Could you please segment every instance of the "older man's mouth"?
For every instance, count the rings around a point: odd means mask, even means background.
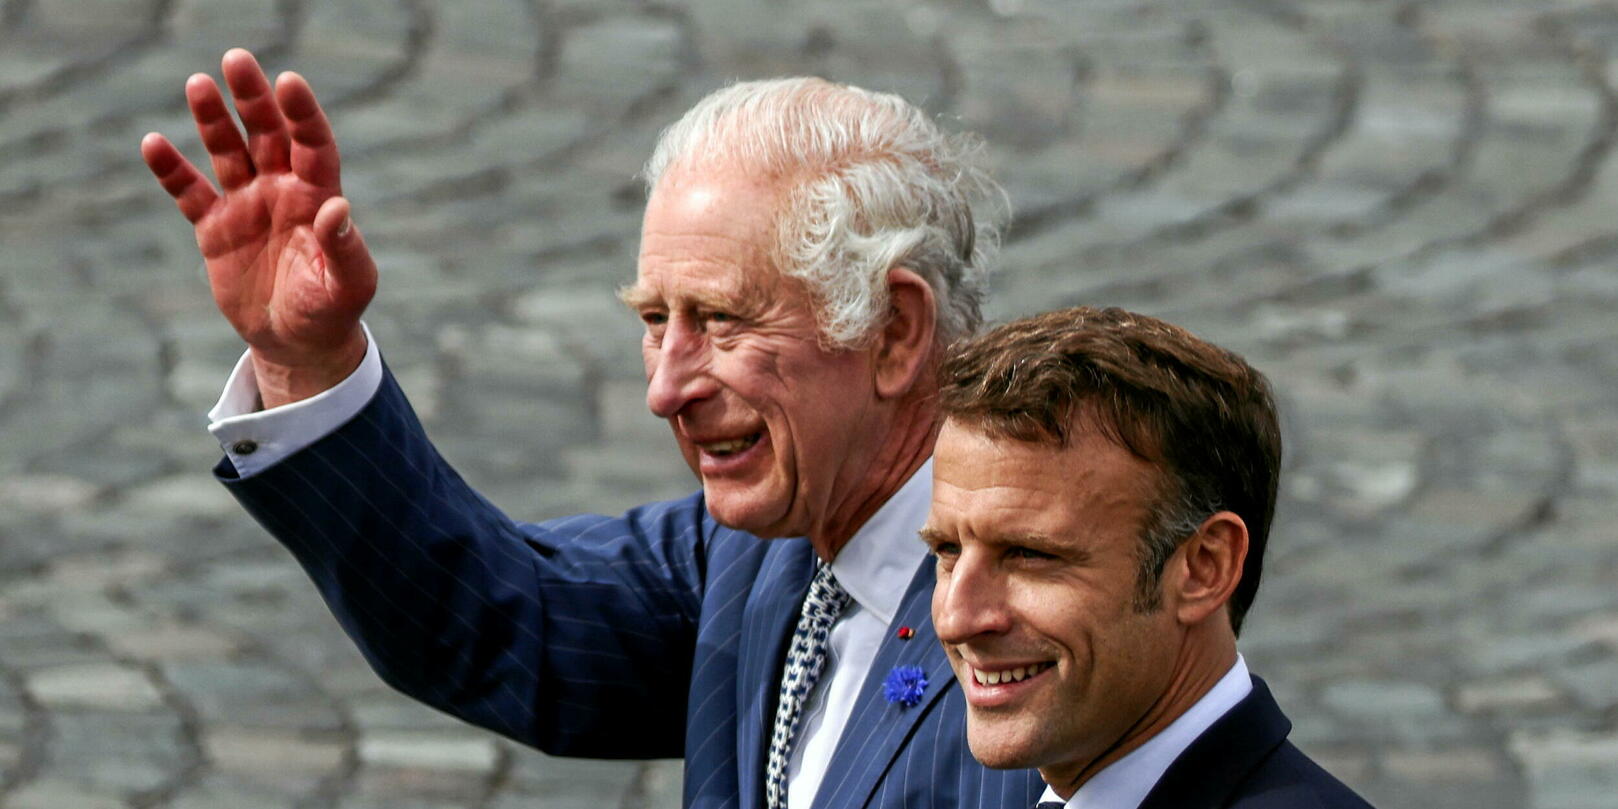
[[[706,479],[721,477],[748,476],[758,471],[760,462],[766,457],[766,448],[770,443],[767,431],[761,431],[736,437],[709,440],[693,441],[699,455],[698,472]]]
[[[762,436],[762,431],[740,438],[696,443],[700,450],[706,454],[721,458],[732,456],[745,451],[758,443]]]

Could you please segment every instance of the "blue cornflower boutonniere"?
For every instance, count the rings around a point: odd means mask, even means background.
[[[913,707],[919,703],[928,684],[925,671],[921,667],[910,665],[900,665],[891,670],[885,679],[883,686],[884,696],[891,703],[895,703],[904,708]]]

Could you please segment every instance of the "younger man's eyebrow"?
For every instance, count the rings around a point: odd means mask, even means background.
[[[1050,536],[1042,533],[1024,531],[1026,532],[1011,532],[993,535],[990,539],[996,544],[1009,545],[1022,545],[1037,549],[1051,546],[1054,542]]]
[[[1018,546],[1044,553],[1070,558],[1081,564],[1086,564],[1091,560],[1092,554],[1087,548],[1073,547],[1074,543],[1065,543],[1050,535],[1037,532],[1012,532],[993,536],[990,541],[995,544],[1005,546]]]

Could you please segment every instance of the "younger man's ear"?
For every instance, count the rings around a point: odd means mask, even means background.
[[[936,338],[936,304],[932,288],[921,276],[907,268],[899,267],[888,271],[888,286],[890,308],[888,321],[882,329],[875,350],[876,391],[884,398],[895,398],[909,392],[928,369],[928,364]]]
[[[1171,562],[1177,566],[1176,575],[1164,583],[1176,590],[1169,596],[1178,619],[1184,625],[1197,625],[1224,607],[1231,597],[1240,581],[1249,543],[1248,529],[1243,520],[1233,512],[1221,511],[1208,517],[1193,536],[1183,542]]]

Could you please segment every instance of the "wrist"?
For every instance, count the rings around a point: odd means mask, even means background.
[[[352,334],[339,348],[292,362],[252,349],[251,359],[257,383],[260,404],[263,409],[270,409],[310,398],[334,387],[349,377],[360,365],[366,355],[367,343],[363,330],[356,326]]]

